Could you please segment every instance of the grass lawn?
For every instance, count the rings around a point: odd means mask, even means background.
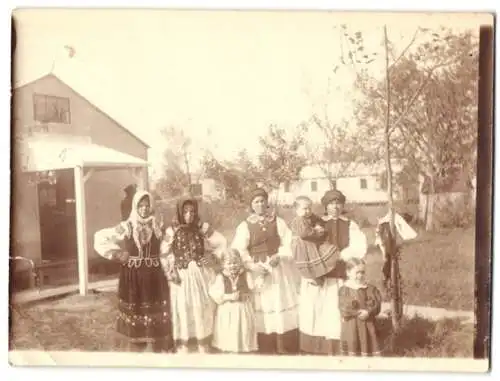
[[[11,316],[12,320],[10,350],[34,349],[48,351],[52,350],[101,351],[114,351],[119,349],[116,345],[114,333],[114,325],[116,313],[116,297],[114,293],[101,293],[82,297],[75,295],[25,306],[16,307]],[[404,322],[404,327],[396,342],[397,346],[395,352],[391,353],[386,349],[385,356],[412,357],[472,357],[473,325],[463,325],[458,319],[448,319],[435,322],[416,317]],[[388,336],[390,332],[390,322],[386,320],[380,320],[380,335],[383,342],[388,342]]]
[[[102,293],[83,297],[77,295],[30,305],[17,306],[11,312],[11,349],[75,350],[96,351],[117,350],[114,334],[116,310],[116,297],[114,293]],[[401,268],[405,304],[409,304],[444,308],[454,310],[472,310],[474,305],[474,229],[455,229],[449,231],[434,233],[421,232],[415,241],[409,242],[402,251]],[[473,326],[462,324],[458,319],[448,319],[435,322],[416,317],[404,322],[404,328],[397,340],[397,351],[386,355],[420,357],[470,357],[472,353]],[[367,259],[369,280],[380,288],[382,275],[382,258],[379,251],[371,247]],[[219,230],[231,241],[236,224],[234,221],[241,221],[243,214],[238,212],[234,215],[220,217]],[[381,337],[386,338],[390,331],[390,322],[381,320]],[[374,232],[373,228],[363,228],[368,238],[369,245],[373,246]]]
[[[475,235],[473,227],[468,229],[457,229],[436,233],[421,231],[416,239],[407,243],[402,251],[400,263],[404,303],[407,304],[449,309],[454,310],[474,310],[474,271]],[[382,266],[383,262],[381,252],[373,246],[375,238],[375,228],[362,228],[368,239],[369,250],[366,258],[367,264],[367,274],[369,281],[382,290]],[[232,230],[222,231],[230,243],[234,234]]]
[[[454,229],[440,234],[423,232],[414,241],[410,242],[403,248],[400,262],[404,303],[408,304],[441,308],[453,310],[474,310],[474,265],[475,241],[473,229]],[[378,250],[370,250],[367,259],[367,270],[369,279],[376,285],[381,287],[382,281],[381,269],[382,263],[382,256]]]

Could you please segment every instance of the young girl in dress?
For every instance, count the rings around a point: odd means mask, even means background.
[[[377,336],[376,318],[381,309],[381,294],[377,288],[365,282],[365,264],[364,260],[356,258],[352,258],[346,261],[346,269],[347,279],[339,290],[339,298],[340,312],[342,317],[341,332],[341,351],[343,355],[352,356],[376,356],[380,354],[379,340]]]
[[[177,221],[171,226],[166,229],[162,250],[169,254],[163,264],[166,275],[170,282],[170,295],[172,314],[173,337],[178,353],[186,353],[190,347],[201,352],[207,352],[212,339],[214,311],[215,306],[208,293],[209,285],[215,274],[213,269],[214,255],[206,251],[206,246],[212,248],[216,257],[218,251],[223,251],[226,246],[226,239],[206,222],[201,222],[198,212],[198,202],[194,199],[184,199],[177,204]]]
[[[321,285],[323,280],[324,275],[329,273],[334,269],[339,258],[339,252],[338,248],[327,241],[324,226],[324,221],[319,217],[312,213],[312,200],[305,196],[298,196],[294,203],[296,215],[291,224],[292,237],[291,246],[297,268],[303,277],[309,280],[312,284]]]
[[[222,259],[223,268],[222,272],[217,275],[209,291],[211,297],[217,305],[215,316],[213,340],[212,346],[220,351],[235,353],[254,352],[258,350],[257,341],[257,334],[252,293],[255,289],[250,273],[246,271],[239,253],[236,249],[229,249],[223,254]]]

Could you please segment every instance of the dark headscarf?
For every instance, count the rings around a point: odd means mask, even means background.
[[[334,189],[336,190],[328,190],[324,195],[321,200],[322,205],[326,208],[330,203],[334,202],[338,202],[342,204],[345,204],[346,200],[346,198],[344,194],[338,190]]]
[[[248,199],[250,206],[251,204],[255,198],[260,197],[262,197],[268,200],[268,194],[265,189],[261,188],[262,187],[257,187],[252,190],[249,195],[249,199]]]
[[[186,198],[179,200],[177,204],[177,222],[181,225],[186,225],[186,221],[184,219],[184,215],[183,210],[184,206],[188,204],[193,206],[194,211],[194,215],[193,222],[189,225],[192,226],[198,226],[200,221],[199,216],[198,202],[196,199],[190,198]]]

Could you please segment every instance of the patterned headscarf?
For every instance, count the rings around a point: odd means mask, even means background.
[[[183,210],[185,205],[193,205],[193,212],[194,216],[193,221],[188,225],[191,227],[195,227],[199,226],[200,221],[198,207],[198,201],[193,198],[185,198],[178,201],[177,206],[177,222],[181,225],[187,226],[186,222],[184,218],[184,210]]]
[[[127,220],[131,225],[133,238],[138,248],[141,249],[143,245],[149,243],[154,232],[157,238],[161,238],[161,231],[157,223],[153,212],[154,210],[153,199],[149,192],[142,190],[136,192],[132,201],[132,207],[130,215]],[[150,205],[149,216],[143,218],[139,215],[138,210],[139,203],[145,198],[148,199]]]

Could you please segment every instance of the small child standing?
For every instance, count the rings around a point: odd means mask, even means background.
[[[215,316],[213,338],[212,346],[220,351],[232,353],[254,352],[258,350],[257,341],[257,334],[252,293],[256,287],[253,283],[250,273],[245,270],[239,252],[234,249],[229,249],[222,254],[222,271],[216,277],[209,290],[209,294],[217,306]]]
[[[365,282],[365,263],[362,259],[352,258],[346,262],[347,279],[339,290],[339,305],[342,318],[341,333],[341,350],[343,355],[350,356],[375,356],[380,355],[380,350],[379,341],[377,336],[376,317],[380,312],[381,308],[381,294],[377,288]]]
[[[296,216],[291,223],[292,238],[291,247],[297,268],[303,277],[309,280],[314,284],[321,285],[323,276],[334,270],[340,253],[336,246],[331,244],[326,241],[324,222],[321,218],[312,213],[312,200],[305,196],[298,196],[294,204]]]

